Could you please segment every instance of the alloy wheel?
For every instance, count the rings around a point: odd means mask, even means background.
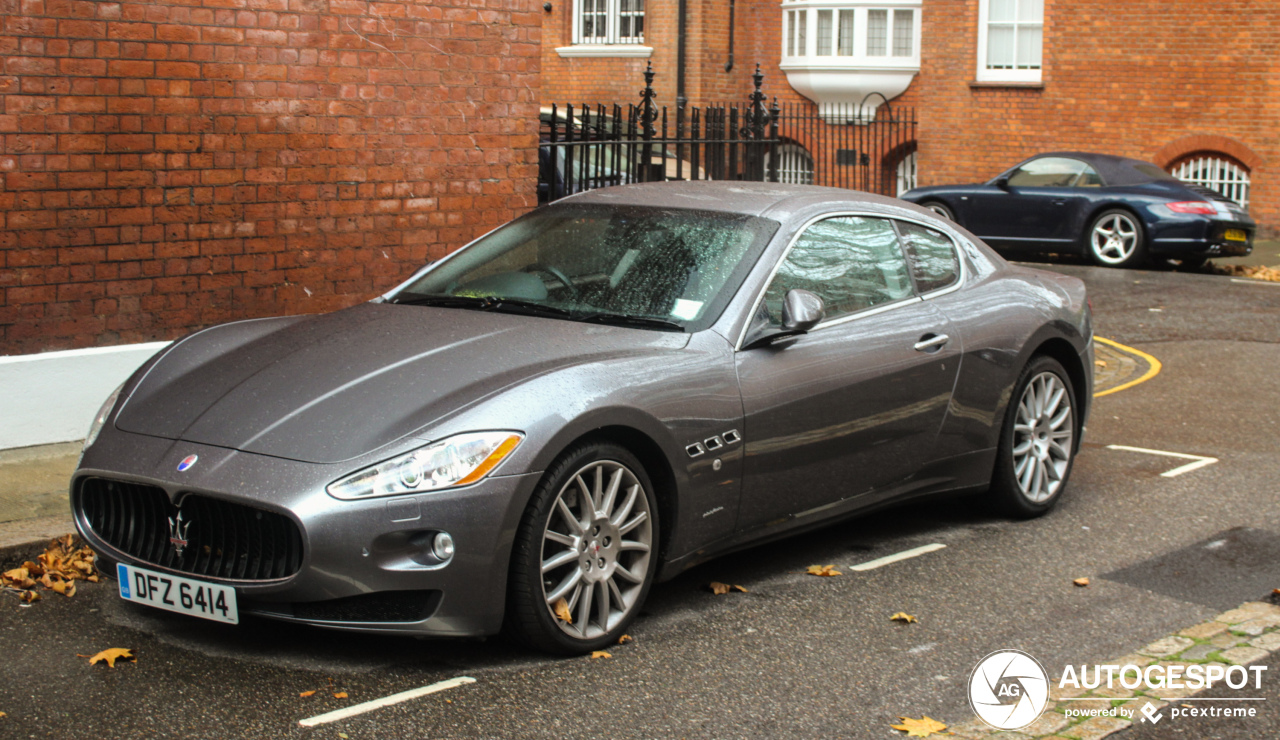
[[[1139,244],[1139,232],[1137,226],[1130,217],[1120,213],[1111,213],[1096,222],[1090,236],[1092,249],[1099,260],[1110,265],[1117,265],[1123,263],[1131,258]]]
[[[648,498],[635,474],[619,461],[603,460],[588,464],[572,475],[558,493],[543,530],[541,565],[544,604],[561,630],[574,639],[589,640],[601,637],[622,622],[635,607],[642,594],[652,552],[654,528]]]
[[[1074,423],[1070,395],[1067,388],[1058,376],[1051,372],[1041,372],[1026,385],[1016,413],[1012,454],[1015,478],[1022,495],[1031,502],[1041,503],[1056,495],[1069,468],[1073,446]]]

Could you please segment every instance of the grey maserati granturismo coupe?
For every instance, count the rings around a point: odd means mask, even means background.
[[[921,207],[849,190],[751,183],[674,182],[622,186],[576,195],[527,214],[426,267],[383,297],[335,313],[241,321],[196,331],[159,352],[106,401],[91,430],[70,487],[76,526],[117,578],[122,599],[230,624],[247,614],[341,629],[445,636],[508,635],[542,650],[574,654],[614,643],[638,613],[652,585],[717,555],[916,496],[972,491],[1019,517],[1045,513],[1063,496],[1089,408],[1093,363],[1090,318],[1084,285],[1075,278],[1009,265],[969,232]]]

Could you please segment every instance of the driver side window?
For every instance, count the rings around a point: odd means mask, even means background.
[[[876,306],[911,297],[913,290],[907,265],[892,224],[885,219],[851,216],[826,219],[810,226],[800,237],[766,289],[763,308],[771,325],[781,325],[781,308],[785,294],[794,287],[809,290],[822,298],[825,306],[825,320],[832,320]]]

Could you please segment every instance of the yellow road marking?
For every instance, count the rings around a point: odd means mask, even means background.
[[[1094,335],[1093,341],[1100,342],[1116,349],[1136,356],[1146,361],[1149,365],[1147,372],[1140,377],[1104,391],[1098,392],[1093,394],[1095,398],[1107,395],[1127,389],[1151,379],[1160,373],[1162,366],[1159,360],[1148,354],[1136,349],[1105,338]]]

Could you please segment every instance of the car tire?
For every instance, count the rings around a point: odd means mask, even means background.
[[[1089,257],[1098,265],[1109,267],[1132,268],[1142,265],[1147,258],[1145,232],[1140,220],[1131,212],[1123,209],[1112,209],[1103,212],[1093,219],[1085,235],[1086,248]]]
[[[1018,518],[1032,518],[1046,513],[1057,503],[1066,487],[1077,449],[1078,421],[1074,389],[1070,378],[1058,360],[1038,354],[1022,371],[1012,394],[1001,431],[996,463],[990,489],[992,503],[1005,513]]]
[[[562,454],[546,473],[531,498],[516,535],[512,556],[504,630],[509,637],[531,648],[558,654],[582,654],[615,644],[636,617],[657,573],[658,509],[652,485],[641,463],[628,450],[611,443],[597,442],[577,446]],[[570,621],[558,616],[557,606],[562,599]]]
[[[938,201],[928,201],[921,204],[921,206],[933,212],[943,218],[953,222],[956,221],[953,211],[946,205]]]

